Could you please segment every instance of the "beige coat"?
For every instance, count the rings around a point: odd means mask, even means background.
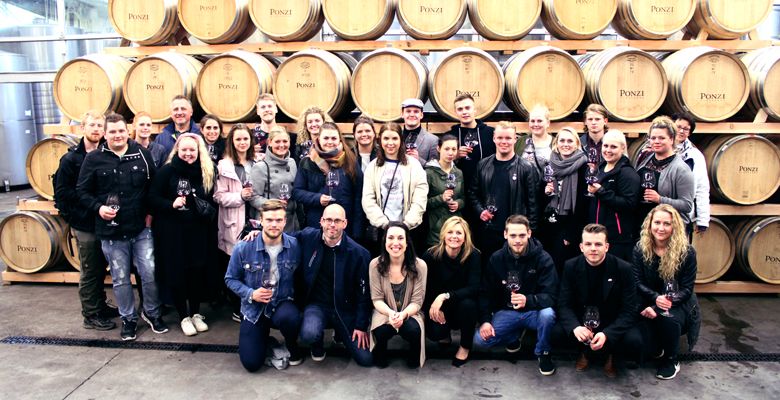
[[[424,316],[422,311],[422,307],[425,296],[426,283],[427,279],[427,264],[422,260],[418,258],[416,260],[417,278],[409,280],[403,302],[404,308],[413,303],[419,307],[420,311],[411,317],[417,321],[421,330],[421,343],[420,366],[423,366],[425,361],[425,333]],[[392,310],[398,310],[393,294],[390,279],[386,276],[381,275],[378,270],[378,257],[370,261],[369,270],[369,278],[372,302],[379,300],[384,301]],[[381,313],[374,309],[371,320],[370,350],[373,350],[375,343],[375,338],[373,334],[374,329],[390,322],[387,315]]]
[[[414,157],[408,157],[406,165],[401,164],[398,168],[398,175],[402,178],[404,199],[403,212],[403,221],[411,230],[421,224],[427,204],[428,187],[427,176],[419,162]],[[391,165],[387,162],[382,166],[377,166],[376,159],[371,161],[364,174],[362,206],[369,222],[372,226],[380,228],[384,227],[389,223],[389,219],[382,212],[381,181],[384,169]]]

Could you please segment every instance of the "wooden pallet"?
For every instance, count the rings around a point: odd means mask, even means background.
[[[780,285],[776,285],[764,283],[748,281],[717,281],[709,283],[695,285],[695,293],[700,294],[780,294]]]

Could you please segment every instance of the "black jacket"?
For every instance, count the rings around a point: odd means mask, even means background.
[[[95,228],[95,221],[94,216],[90,210],[79,205],[79,196],[76,189],[80,169],[87,154],[84,143],[84,138],[82,138],[77,146],[71,147],[68,152],[60,158],[60,163],[54,177],[54,195],[55,205],[63,219],[74,229],[85,232],[94,232]]]
[[[89,211],[94,218],[96,236],[102,240],[127,240],[135,237],[144,229],[147,212],[146,196],[152,179],[156,170],[150,153],[134,141],[129,140],[127,152],[120,158],[104,144],[86,156],[81,168],[77,185],[80,206]],[[120,208],[115,219],[118,226],[110,226],[98,214],[100,207],[104,204],[109,193],[118,193],[120,197]]]
[[[476,120],[479,134],[479,149],[472,153],[468,159],[462,158],[455,161],[456,166],[464,172],[464,178],[468,181],[474,176],[477,169],[477,165],[479,161],[495,154],[496,150],[495,144],[493,140],[494,128],[487,125],[481,120]],[[454,124],[448,133],[458,138],[458,142],[459,146],[463,146],[465,135],[460,127],[460,124]]]
[[[429,249],[421,257],[428,267],[427,284],[425,300],[423,306],[423,310],[427,311],[438,295],[445,292],[450,294],[450,301],[455,302],[465,299],[476,300],[480,288],[481,266],[481,260],[480,253],[475,249],[462,264],[456,259],[451,259],[445,252],[440,260],[434,257],[433,252]]]
[[[344,233],[340,244],[334,248],[334,297],[334,309],[345,328],[350,334],[354,328],[368,333],[373,306],[370,296],[368,269],[370,258],[369,252]],[[301,304],[302,308],[309,303],[313,287],[322,262],[323,254],[326,249],[322,238],[323,230],[308,227],[292,235],[298,240],[301,252],[301,265],[296,271],[296,298]]]
[[[509,310],[510,294],[503,283],[506,279],[508,270],[519,270],[521,287],[519,292],[527,297],[527,304],[521,311],[539,310],[555,306],[558,289],[558,279],[554,263],[550,255],[544,251],[540,242],[532,236],[528,243],[528,247],[525,254],[516,258],[511,252],[507,243],[491,256],[483,275],[479,299],[480,323],[490,322],[492,314],[501,310]]]
[[[596,304],[588,304],[588,285],[587,268],[592,268],[587,262],[584,256],[580,255],[567,261],[564,267],[559,291],[557,316],[560,323],[567,333],[571,332],[577,327],[583,325],[583,316],[586,305],[597,306],[599,310],[600,330],[607,336],[608,340],[619,340],[631,327],[635,326],[638,313],[636,286],[631,265],[614,255],[607,254],[600,268],[605,268],[601,301]]]
[[[510,215],[518,214],[525,215],[529,219],[532,231],[538,227],[539,215],[538,194],[539,178],[535,168],[531,164],[516,155],[513,161],[508,165],[510,192],[510,203],[513,208],[509,211]],[[469,183],[467,193],[468,202],[472,211],[478,216],[485,210],[485,204],[492,187],[492,179],[494,175],[494,164],[495,154],[480,161],[474,176]]]
[[[635,242],[638,230],[637,219],[637,207],[640,197],[640,179],[627,157],[623,156],[611,171],[604,173],[605,161],[599,167],[599,175],[601,187],[595,194],[595,198],[591,201],[589,215],[589,222],[603,224],[607,228],[609,243],[631,243]]]

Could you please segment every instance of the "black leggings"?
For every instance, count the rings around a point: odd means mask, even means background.
[[[670,310],[672,317],[667,317],[660,315],[653,319],[646,320],[654,345],[650,348],[655,349],[655,354],[657,354],[663,349],[665,358],[676,359],[679,352],[679,347],[680,338],[683,333],[683,327],[686,317],[681,307],[673,307]]]
[[[203,271],[186,271],[181,278],[184,281],[171,287],[171,291],[174,303],[180,320],[198,314],[200,309],[201,293],[201,278]]]
[[[448,338],[451,330],[460,330],[460,346],[466,349],[471,350],[477,322],[477,307],[476,303],[473,299],[467,298],[460,300],[447,300],[442,307],[442,312],[445,314],[446,324],[440,324],[432,320],[428,317],[425,321],[426,329],[426,335],[430,340],[437,341]]]
[[[394,335],[400,335],[403,339],[409,343],[410,348],[407,357],[407,363],[411,366],[419,366],[421,349],[421,339],[422,331],[418,321],[412,318],[408,318],[401,326],[398,331],[388,323],[376,328],[372,331],[375,339],[375,345],[372,354],[375,365],[380,366],[387,365],[387,350],[388,342]]]

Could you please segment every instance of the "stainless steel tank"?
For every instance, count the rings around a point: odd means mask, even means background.
[[[29,183],[26,174],[25,165],[27,153],[36,142],[36,132],[34,116],[31,85],[27,83],[0,83],[0,149],[4,149],[0,158],[0,182],[4,186],[6,179],[11,186],[25,185]],[[5,72],[24,71],[28,69],[27,58],[22,55],[0,51],[0,70]]]

